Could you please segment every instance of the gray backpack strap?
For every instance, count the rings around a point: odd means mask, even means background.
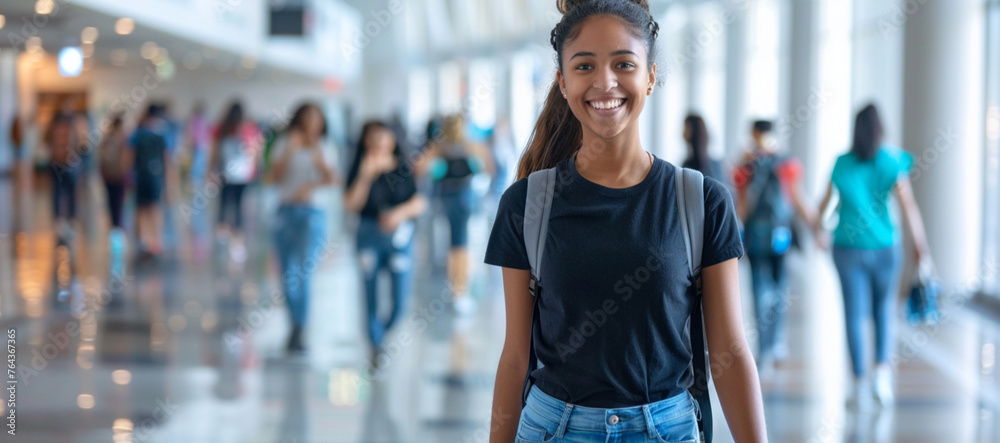
[[[698,300],[692,313],[690,335],[695,383],[690,390],[699,405],[700,414],[699,427],[702,442],[710,443],[713,438],[713,422],[708,383],[710,379],[710,365],[703,316],[701,266],[704,244],[705,207],[704,196],[704,176],[696,170],[682,168],[675,165],[675,188],[679,218],[681,224],[688,260],[689,274],[693,277]]]
[[[555,185],[555,178],[556,172],[555,168],[551,168],[537,171],[529,175],[524,218],[524,240],[531,270],[532,281],[530,289],[533,295],[540,278],[540,267],[542,260]]]
[[[556,169],[551,168],[537,171],[529,175],[524,218],[524,241],[531,270],[531,277],[529,281],[529,291],[533,296],[531,335],[529,339],[529,356],[528,369],[522,389],[522,408],[526,403],[528,395],[533,384],[531,375],[540,365],[533,346],[535,325],[539,323],[538,303],[541,294],[540,277],[540,272],[552,203],[554,197]]]
[[[675,181],[677,204],[682,229],[685,233],[684,240],[687,253],[690,275],[700,276],[703,247],[705,213],[704,200],[704,176],[696,170],[682,168],[675,165]]]

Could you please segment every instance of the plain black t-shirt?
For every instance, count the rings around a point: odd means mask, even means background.
[[[659,401],[684,392],[693,382],[688,324],[696,299],[687,264],[687,255],[675,200],[674,167],[659,158],[644,181],[630,188],[612,189],[588,181],[578,174],[571,159],[557,165],[556,193],[552,206],[540,275],[542,290],[538,299],[539,323],[533,326],[533,345],[541,367],[530,374],[536,386],[548,394],[575,405],[605,408],[634,406]],[[503,194],[484,260],[489,264],[516,269],[530,269],[523,237],[523,218],[528,181],[522,178]],[[705,268],[743,255],[733,204],[724,186],[713,179],[705,178],[705,231],[702,264]]]
[[[363,218],[376,218],[382,213],[411,199],[417,192],[417,186],[414,176],[414,170],[404,160],[400,159],[396,170],[383,174],[373,182],[365,205],[359,214]],[[353,185],[359,175],[360,161],[355,161],[348,175],[347,188]]]

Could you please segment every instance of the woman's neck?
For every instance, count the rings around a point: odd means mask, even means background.
[[[589,181],[610,188],[627,188],[641,183],[652,169],[652,156],[641,147],[637,129],[610,139],[605,139],[592,134],[584,133],[582,146],[575,159],[575,165],[579,174]]]

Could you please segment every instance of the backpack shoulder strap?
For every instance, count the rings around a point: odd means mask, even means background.
[[[529,340],[529,356],[528,369],[522,389],[522,408],[525,404],[532,385],[531,375],[538,367],[539,363],[533,346],[535,325],[539,322],[538,302],[541,290],[540,281],[540,271],[547,233],[548,225],[555,188],[556,168],[550,168],[537,171],[529,175],[524,217],[524,241],[531,270],[531,277],[529,281],[529,291],[533,297],[531,332]]]
[[[690,275],[695,276],[700,275],[703,246],[705,212],[704,201],[704,176],[696,170],[683,168],[675,165],[676,172],[675,176],[676,202],[680,217],[681,226],[684,233],[685,249],[686,247]]]
[[[540,268],[544,251],[545,241],[554,193],[556,171],[554,167],[537,171],[529,175],[524,217],[524,240],[530,266],[532,279],[531,288],[532,295],[540,278]]]
[[[713,425],[711,404],[708,383],[710,379],[710,366],[703,316],[701,266],[704,243],[705,208],[704,195],[704,176],[696,170],[682,168],[675,165],[675,190],[677,207],[687,254],[689,271],[694,281],[697,299],[691,315],[690,328],[690,343],[692,351],[692,363],[695,383],[689,390],[697,402],[700,413],[699,426],[700,440],[705,443],[713,442]]]

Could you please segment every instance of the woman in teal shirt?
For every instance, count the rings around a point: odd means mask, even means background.
[[[901,263],[895,220],[889,209],[889,194],[894,194],[899,202],[903,217],[912,234],[917,264],[928,255],[923,225],[908,177],[913,161],[910,154],[897,147],[882,143],[883,130],[876,107],[868,104],[856,117],[852,150],[837,159],[828,189],[820,207],[820,214],[825,213],[835,187],[840,194],[839,221],[833,235],[833,257],[841,282],[844,299],[847,336],[855,382],[851,405],[858,406],[865,404],[870,396],[866,379],[866,344],[863,339],[863,326],[870,308],[875,323],[876,349],[876,368],[872,387],[875,399],[884,406],[893,401],[891,369],[887,361],[894,341],[894,324],[898,273]],[[821,225],[815,227],[819,235]]]

